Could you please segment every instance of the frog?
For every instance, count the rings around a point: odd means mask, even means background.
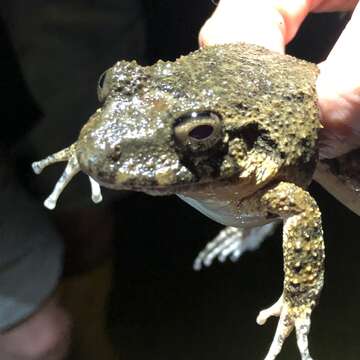
[[[307,189],[316,173],[319,162],[319,147],[318,136],[321,125],[315,85],[319,70],[314,64],[252,44],[239,43],[208,46],[172,61],[159,61],[150,66],[142,66],[133,61],[119,61],[100,76],[98,84],[98,98],[102,104],[83,127],[77,140],[68,147],[31,165],[38,175],[48,165],[63,161],[67,162],[65,170],[44,205],[53,210],[61,193],[73,177],[82,170],[89,177],[93,202],[102,201],[101,186],[116,190],[140,191],[153,196],[176,195],[210,218],[224,225],[225,229],[200,253],[194,264],[195,269],[210,265],[216,256],[222,261],[229,257],[236,261],[244,251],[255,249],[273,231],[276,224],[283,223],[283,241],[284,275],[283,290],[276,302],[268,308],[260,311],[256,321],[262,326],[272,315],[280,318],[265,360],[274,360],[280,352],[285,340],[294,329],[301,360],[311,360],[308,342],[312,312],[318,301],[324,281],[325,250],[320,209]],[[327,165],[318,172],[319,182],[331,167]],[[360,209],[360,199],[352,208]]]

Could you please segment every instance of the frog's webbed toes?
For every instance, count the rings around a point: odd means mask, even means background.
[[[71,146],[51,155],[44,159],[33,163],[32,166],[33,169],[36,174],[40,174],[44,168],[50,165],[58,162],[67,161],[67,165],[63,173],[57,182],[52,192],[44,202],[44,206],[50,209],[55,209],[57,201],[60,195],[65,188],[73,177],[80,171],[80,167],[77,160],[75,152],[75,144],[71,145]],[[92,200],[96,203],[102,202],[102,198],[100,186],[96,181],[89,176],[91,187],[92,196]]]
[[[281,351],[284,342],[294,328],[296,329],[297,343],[299,351],[301,356],[301,360],[312,360],[309,352],[308,343],[308,337],[310,329],[311,320],[310,319],[310,313],[308,312],[301,313],[290,308],[283,299],[282,295],[279,300],[273,305],[267,309],[261,311],[257,318],[257,323],[260,325],[264,325],[268,318],[272,316],[279,316],[279,320],[273,340],[269,350],[264,360],[274,360]]]

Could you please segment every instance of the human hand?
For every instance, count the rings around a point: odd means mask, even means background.
[[[0,360],[60,360],[65,359],[70,347],[71,323],[70,317],[64,309],[59,303],[56,296],[52,296],[31,316],[16,326],[6,331],[0,333]]]
[[[321,133],[320,144],[320,156],[324,158],[336,157],[360,146],[360,48],[359,44],[360,24],[360,7],[357,0],[255,0],[249,1],[242,0],[221,0],[216,10],[200,31],[199,40],[200,46],[242,41],[261,45],[278,52],[284,52],[285,45],[294,38],[302,22],[309,12],[321,12],[354,10],[352,17],[328,57],[323,63],[319,64],[320,72],[317,83],[317,89],[321,114],[321,120],[324,126]]]

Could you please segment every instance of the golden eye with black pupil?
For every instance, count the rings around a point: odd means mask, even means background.
[[[97,91],[98,98],[100,102],[103,102],[107,96],[109,92],[109,89],[106,83],[106,77],[107,71],[104,71],[100,76],[98,80]]]
[[[222,138],[222,123],[219,115],[215,113],[207,111],[198,113],[194,112],[185,115],[178,118],[175,124],[174,131],[175,141],[179,146],[187,148],[191,151],[205,151],[209,149],[219,142]]]

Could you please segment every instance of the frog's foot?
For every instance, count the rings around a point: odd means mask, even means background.
[[[224,262],[227,256],[234,252],[239,253],[241,250],[241,244],[243,240],[243,235],[244,229],[240,229],[233,227],[226,227],[225,229],[221,230],[219,234],[211,241],[207,244],[205,248],[200,252],[194,262],[193,267],[196,270],[200,270],[203,265],[207,267],[211,265],[216,257],[220,259]]]
[[[259,325],[263,325],[270,316],[279,316],[279,320],[276,332],[274,338],[267,355],[266,355],[265,360],[274,360],[280,352],[284,342],[294,328],[296,329],[297,343],[301,356],[301,360],[312,360],[312,359],[309,353],[308,344],[308,337],[311,323],[310,318],[311,310],[304,311],[304,309],[301,311],[290,308],[283,299],[282,295],[277,302],[267,309],[261,311],[256,320]]]
[[[60,178],[57,182],[52,192],[48,198],[44,202],[44,206],[50,209],[54,209],[56,205],[58,199],[60,195],[65,188],[73,177],[80,171],[80,167],[77,160],[75,152],[75,145],[73,145],[47,157],[45,159],[32,163],[32,168],[36,174],[40,174],[44,168],[50,165],[58,162],[67,161],[67,165],[63,173]],[[90,181],[92,196],[92,200],[96,203],[102,202],[102,198],[100,186],[95,180],[89,177]]]
[[[223,262],[229,258],[234,262],[238,260],[243,253],[249,250],[256,250],[267,236],[271,235],[275,227],[276,223],[271,223],[263,226],[249,229],[244,229],[233,227],[227,227],[221,231],[213,240],[206,245],[205,249],[201,251],[195,260],[193,266],[195,270],[200,270],[202,266],[209,267],[216,258],[221,262]]]

